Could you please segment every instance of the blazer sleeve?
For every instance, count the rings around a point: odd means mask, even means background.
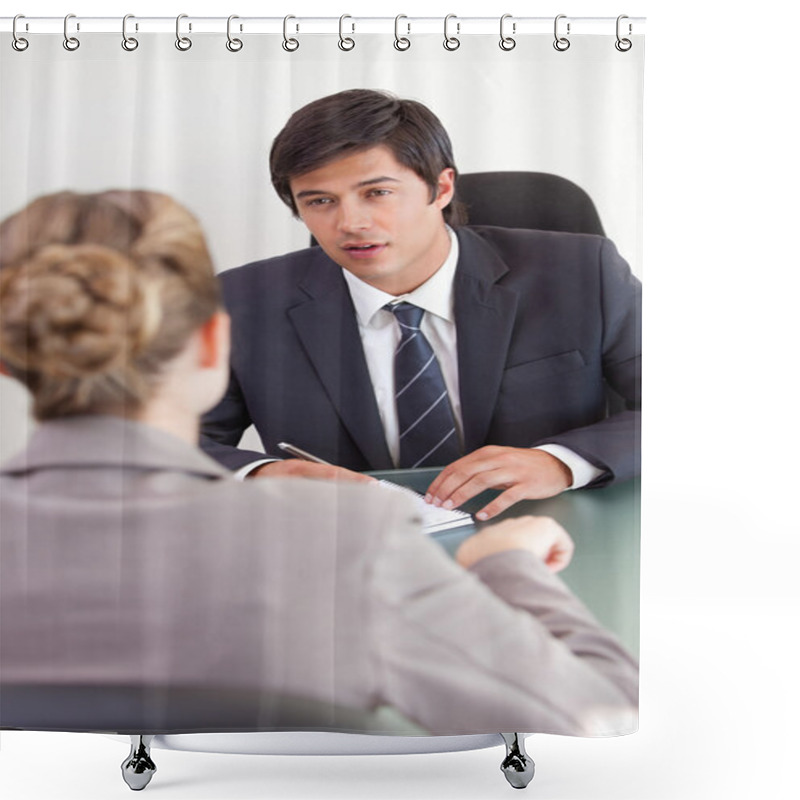
[[[638,666],[609,632],[604,630],[562,582],[528,551],[512,551],[485,558],[470,571],[462,570],[438,546],[417,534],[394,537],[375,573],[375,590],[379,599],[373,618],[378,644],[377,676],[383,701],[392,704],[433,734],[448,735],[506,731],[542,732],[573,735],[617,735],[634,731],[637,725]]]
[[[609,408],[613,413],[596,423],[564,432],[537,443],[549,442],[563,445],[607,472],[589,486],[596,487],[634,477],[640,473],[641,407],[641,284],[610,240],[603,239],[599,256],[600,284],[600,300],[602,319],[602,361],[603,379],[609,391]]]
[[[224,396],[217,406],[205,414],[201,421],[200,444],[203,451],[229,469],[235,471],[257,460],[262,460],[266,457],[263,452],[241,449],[237,446],[244,433],[251,424],[251,420],[244,397],[239,386],[235,373],[231,369],[228,387]]]

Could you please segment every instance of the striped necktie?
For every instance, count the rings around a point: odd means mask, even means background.
[[[400,327],[401,337],[394,356],[395,398],[399,427],[399,468],[409,468],[445,465],[460,457],[460,447],[453,414],[440,366],[430,344],[420,329],[424,310],[406,301],[384,307],[393,313]]]

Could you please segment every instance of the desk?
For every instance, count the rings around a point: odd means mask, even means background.
[[[563,493],[553,498],[518,503],[497,519],[530,514],[553,517],[569,532],[576,545],[572,562],[560,575],[603,625],[615,633],[634,656],[638,657],[639,641],[640,492],[639,478],[602,489],[586,489]],[[370,474],[410,487],[423,494],[438,472],[434,469],[378,471]],[[476,528],[467,526],[433,535],[452,556],[460,543]],[[464,510],[474,513],[489,501],[493,494],[487,492],[466,504]]]

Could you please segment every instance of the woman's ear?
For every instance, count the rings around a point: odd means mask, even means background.
[[[222,311],[218,311],[202,325],[199,331],[200,337],[200,352],[199,366],[208,369],[216,369],[223,368],[227,370],[230,347],[230,318],[228,314]]]
[[[1,360],[0,362],[0,375],[5,375],[3,376],[11,377],[11,374],[7,368]]]

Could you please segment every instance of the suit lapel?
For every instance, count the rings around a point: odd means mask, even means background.
[[[339,268],[332,265],[324,255],[326,264],[315,263],[300,286],[308,298],[288,311],[289,317],[311,363],[339,417],[372,469],[390,469],[392,465],[359,334],[355,313],[347,287]]]
[[[466,453],[484,445],[495,406],[515,321],[518,297],[516,293],[495,283],[509,269],[493,249],[476,234],[468,229],[459,229],[458,234],[460,251],[454,286],[454,302],[456,325],[460,393]]]

